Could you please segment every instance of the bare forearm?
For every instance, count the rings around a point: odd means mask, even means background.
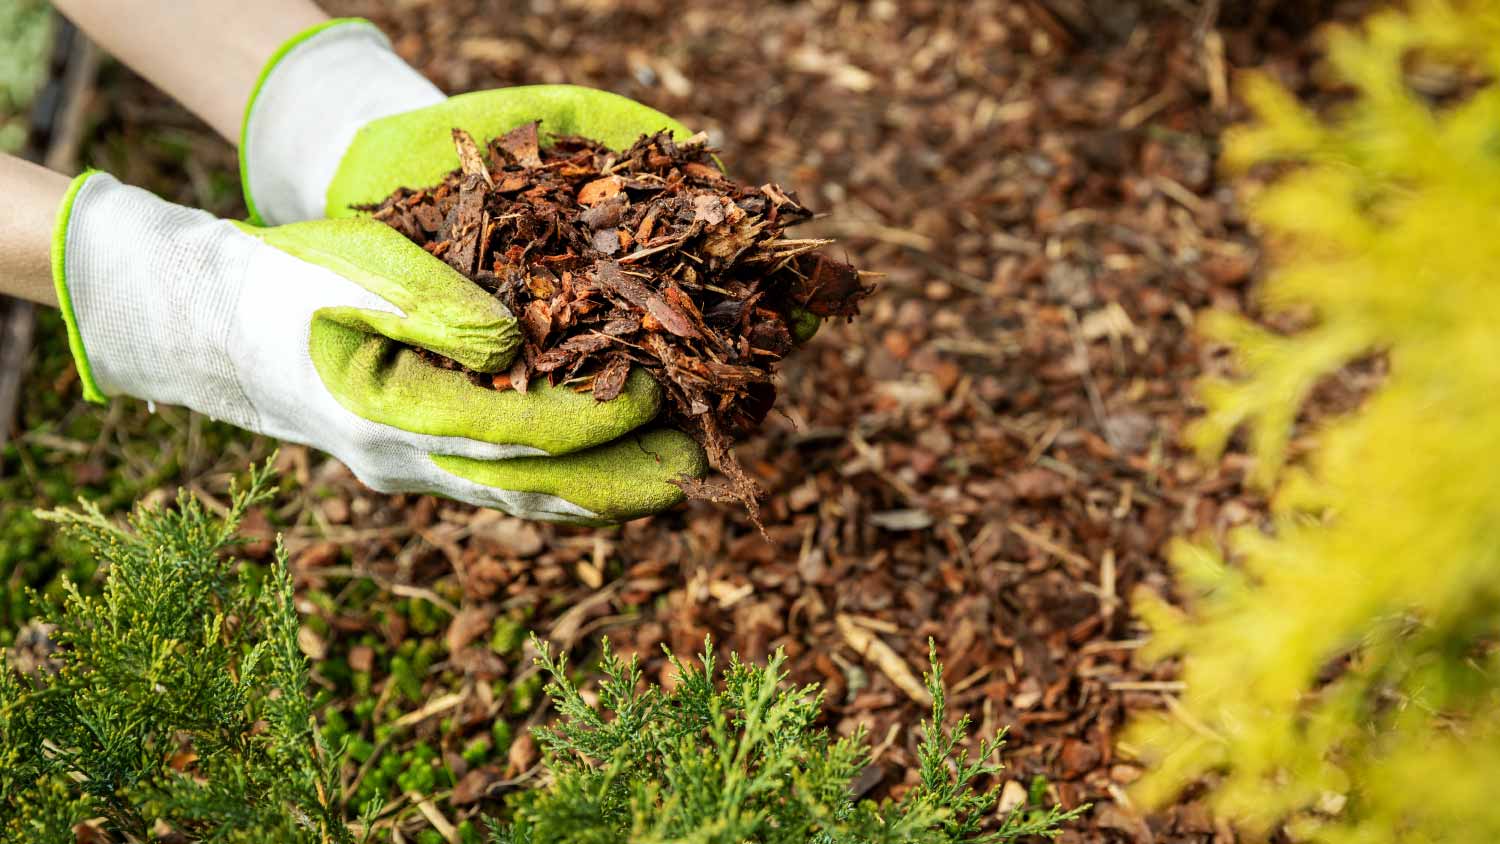
[[[56,306],[57,302],[50,269],[50,250],[57,211],[70,181],[67,177],[11,156],[0,156],[0,192],[7,198],[0,206],[0,294],[7,294],[43,304]]]
[[[55,0],[54,5],[97,43],[187,107],[228,140],[237,142],[246,105],[260,72],[275,51],[292,36],[328,18],[311,0],[193,0],[187,3],[164,0]]]

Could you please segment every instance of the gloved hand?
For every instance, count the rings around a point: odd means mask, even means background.
[[[496,299],[380,222],[363,219],[319,220],[267,229],[233,223],[169,203],[98,172],[76,178],[60,208],[52,269],[87,397],[96,401],[119,394],[188,407],[254,431],[323,449],[345,462],[361,480],[376,490],[431,492],[531,518],[580,523],[618,522],[667,508],[684,497],[670,479],[706,471],[702,451],[677,430],[636,431],[655,416],[661,401],[658,385],[642,372],[633,373],[622,396],[604,404],[563,387],[499,392],[472,384],[463,373],[433,366],[402,344],[422,347],[486,373],[506,368],[519,345],[516,321]]]
[[[434,185],[459,165],[451,132],[460,127],[482,143],[527,122],[540,121],[541,140],[564,135],[580,135],[621,150],[643,135],[667,129],[678,139],[692,134],[679,122],[658,111],[617,94],[573,85],[532,85],[472,92],[449,98],[392,52],[388,39],[372,24],[362,19],[334,19],[297,35],[279,50],[268,63],[247,105],[239,150],[243,190],[252,222],[273,224],[357,214],[354,207],[380,203],[397,188]],[[802,310],[791,328],[795,342],[805,343],[816,334],[821,324],[817,317]]]
[[[641,135],[667,129],[682,139],[691,134],[678,122],[656,110],[613,93],[571,85],[533,85],[474,92],[449,98],[392,52],[386,37],[368,21],[339,18],[304,32],[283,46],[268,64],[247,106],[240,146],[241,177],[253,220],[272,224],[355,214],[351,206],[380,202],[396,188],[430,186],[459,165],[450,130],[461,127],[482,143],[527,122],[540,121],[542,140],[561,135],[581,135],[618,149],[628,146]]]

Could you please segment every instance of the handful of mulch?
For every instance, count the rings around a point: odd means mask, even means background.
[[[773,367],[793,349],[798,321],[857,314],[859,301],[872,291],[849,264],[814,253],[828,240],[786,238],[783,231],[813,215],[775,184],[753,187],[725,178],[701,135],[676,143],[666,131],[643,137],[622,153],[579,137],[564,137],[542,150],[534,122],[488,142],[489,163],[465,131],[452,131],[461,166],[433,188],[401,188],[382,203],[363,208],[498,297],[520,320],[524,344],[510,371],[496,375],[471,374],[477,384],[524,391],[539,378],[592,392],[599,402],[618,397],[632,365],[645,369],[664,389],[668,419],[702,444],[712,465],[729,478],[729,487],[683,478],[679,485],[692,497],[741,501],[756,517],[758,488],[729,450],[733,440],[757,428],[774,402]],[[462,368],[451,360],[419,351],[438,366]]]

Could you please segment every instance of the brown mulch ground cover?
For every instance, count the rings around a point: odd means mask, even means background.
[[[649,675],[668,682],[659,646],[693,654],[707,636],[754,659],[785,647],[796,680],[823,682],[838,731],[869,725],[878,752],[870,795],[904,787],[925,702],[917,681],[931,636],[945,662],[956,704],[987,730],[1012,724],[1007,796],[1043,774],[1056,801],[1096,806],[1064,841],[1233,841],[1194,799],[1145,819],[1124,792],[1141,773],[1114,743],[1130,710],[1166,707],[1176,688],[1170,666],[1143,668],[1131,660],[1142,638],[1127,601],[1137,586],[1171,592],[1162,551],[1173,535],[1218,532],[1261,517],[1263,504],[1242,489],[1243,457],[1200,467],[1177,444],[1193,412],[1191,381],[1220,361],[1191,337],[1196,315],[1206,308],[1243,309],[1260,254],[1215,166],[1219,132],[1244,115],[1230,85],[1234,68],[1263,67],[1305,92],[1317,91],[1306,21],[1253,11],[1197,20],[1177,9],[1139,10],[1121,3],[1108,33],[1085,33],[1045,2],[771,3],[562,0],[501,15],[481,3],[337,0],[329,11],[374,18],[406,57],[450,92],[531,82],[570,82],[617,90],[707,131],[738,179],[782,184],[828,215],[796,230],[801,237],[835,236],[849,263],[887,274],[859,321],[831,326],[784,364],[780,399],[762,431],[738,447],[739,460],[769,493],[762,510],[768,543],[740,509],[702,502],[610,532],[538,526],[430,498],[375,496],[334,463],[297,447],[283,450],[285,470],[309,491],[259,518],[287,530],[306,586],[338,595],[351,574],[372,575],[384,590],[442,607],[446,655],[427,676],[434,711],[479,734],[500,708],[490,684],[530,676],[529,662],[484,648],[494,617],[514,617],[555,642],[589,654],[603,634],[646,659]],[[319,647],[364,664],[357,637],[372,632],[393,645],[415,634],[397,614],[363,615],[310,600],[303,609],[327,620]],[[461,816],[485,787],[522,780],[534,758],[521,742],[509,764],[470,771],[444,810]],[[116,95],[112,133],[163,115],[151,99]],[[190,179],[206,180],[201,164],[186,164]]]

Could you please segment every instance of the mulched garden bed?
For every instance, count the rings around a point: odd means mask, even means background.
[[[869,796],[908,787],[928,637],[935,638],[960,707],[985,729],[1011,724],[1007,800],[1041,774],[1053,799],[1096,806],[1063,840],[1129,842],[1234,841],[1195,798],[1143,818],[1125,792],[1141,772],[1114,743],[1131,710],[1165,708],[1177,688],[1171,666],[1139,667],[1131,657],[1142,642],[1127,599],[1139,587],[1171,593],[1163,551],[1174,535],[1221,532],[1263,518],[1264,503],[1242,487],[1246,460],[1233,451],[1216,466],[1199,466],[1177,443],[1194,412],[1192,380],[1223,362],[1191,336],[1197,313],[1211,307],[1242,311],[1261,256],[1215,166],[1219,132],[1245,114],[1233,96],[1232,69],[1261,66],[1306,93],[1318,93],[1306,20],[1285,21],[1268,3],[1228,4],[1221,22],[1127,2],[1096,41],[1049,2],[689,3],[551,4],[548,11],[496,17],[471,0],[436,3],[333,0],[329,12],[369,16],[391,34],[399,52],[449,91],[533,82],[570,82],[617,90],[704,129],[738,179],[781,184],[827,215],[800,227],[793,236],[838,238],[836,257],[886,276],[859,321],[830,327],[784,363],[780,398],[761,431],[737,447],[738,458],[768,494],[761,513],[769,544],[740,510],[702,502],[610,532],[537,526],[427,497],[375,496],[322,456],[292,447],[282,453],[287,473],[312,490],[267,515],[286,525],[302,583],[339,596],[351,574],[369,574],[393,594],[447,608],[442,636],[450,652],[427,676],[431,701],[450,701],[409,729],[434,738],[440,716],[477,736],[506,705],[491,695],[492,680],[517,685],[533,673],[526,658],[503,658],[484,646],[495,617],[511,617],[587,655],[603,634],[644,657],[649,675],[667,681],[660,645],[693,654],[707,635],[751,658],[785,647],[795,680],[824,682],[837,730],[868,726],[878,751]],[[363,634],[394,645],[416,635],[397,614],[362,614],[309,601],[303,610],[326,618],[328,652],[364,666]],[[520,741],[506,763],[469,769],[442,811],[456,819],[529,775],[535,755]],[[1365,3],[1324,13],[1347,19]]]

